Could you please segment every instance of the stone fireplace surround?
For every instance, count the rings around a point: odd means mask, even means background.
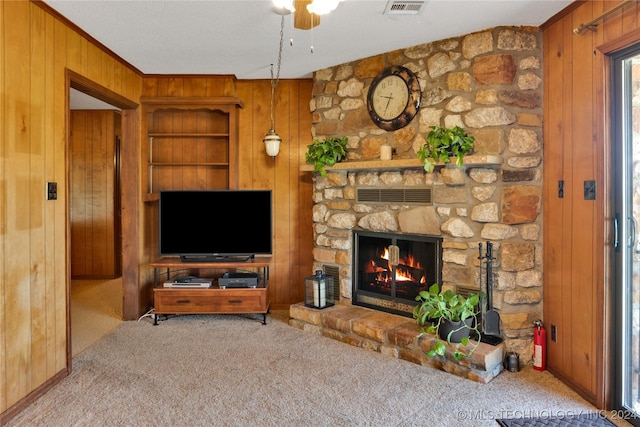
[[[329,268],[337,272],[339,287],[335,309],[352,308],[352,229],[441,236],[443,240],[442,287],[478,289],[478,244],[491,240],[494,245],[494,306],[501,318],[501,330],[506,350],[518,352],[522,364],[530,363],[532,352],[533,321],[542,319],[542,136],[542,33],[537,27],[496,27],[479,32],[398,50],[317,71],[314,75],[314,88],[310,106],[313,116],[313,136],[319,140],[332,136],[348,136],[348,159],[330,168],[326,178],[313,173],[314,270]],[[402,65],[412,70],[418,77],[422,92],[420,111],[408,126],[393,132],[382,131],[371,122],[366,107],[366,95],[372,79],[389,65]],[[461,126],[475,137],[474,152],[465,158],[464,168],[438,167],[434,173],[425,173],[415,154],[432,125]],[[359,203],[355,196],[357,188],[415,188],[421,186],[431,187],[433,197],[430,205]],[[391,145],[394,154],[391,161],[379,161],[382,144]],[[311,165],[302,165],[302,172],[312,171]]]

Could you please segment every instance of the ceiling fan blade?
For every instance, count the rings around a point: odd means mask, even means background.
[[[311,4],[312,0],[295,0],[294,5],[295,9],[294,16],[294,28],[304,30],[308,30],[317,26],[320,22],[320,16],[315,14],[310,13],[307,9],[307,5]]]

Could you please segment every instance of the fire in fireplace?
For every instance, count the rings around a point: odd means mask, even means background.
[[[440,283],[442,271],[442,238],[431,236],[372,232],[355,230],[353,236],[354,244],[352,304],[362,306],[402,315],[412,317],[413,308],[416,304],[415,298],[421,290],[426,290],[434,283]]]

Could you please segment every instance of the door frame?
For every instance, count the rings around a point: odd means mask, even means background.
[[[122,112],[121,127],[122,125],[120,175],[122,183],[131,183],[131,185],[122,185],[120,197],[122,273],[123,301],[123,320],[132,320],[137,318],[141,307],[147,301],[141,301],[139,286],[140,269],[139,264],[139,210],[140,196],[138,175],[140,150],[139,136],[140,110],[138,103],[94,82],[71,70],[65,69],[65,85],[67,105],[65,115],[65,156],[66,194],[70,194],[69,134],[70,124],[70,107],[68,103],[71,88],[119,108]],[[66,227],[65,251],[66,261],[66,323],[67,345],[67,369],[70,373],[72,361],[70,293],[70,198],[67,198],[65,217]]]
[[[597,47],[603,58],[602,64],[603,82],[602,104],[604,108],[602,112],[603,125],[604,153],[603,165],[604,171],[605,202],[604,207],[605,228],[604,269],[605,273],[604,294],[605,307],[603,344],[606,348],[603,375],[603,383],[605,396],[603,408],[608,409],[618,409],[620,395],[618,389],[619,383],[617,378],[616,365],[619,359],[615,332],[620,320],[616,313],[616,306],[618,295],[616,288],[616,250],[614,246],[615,232],[614,223],[616,219],[615,192],[616,186],[620,184],[613,175],[615,154],[618,149],[613,145],[618,133],[614,126],[614,115],[618,106],[614,105],[613,66],[614,57],[619,53],[640,43],[640,30],[636,30],[622,37]]]

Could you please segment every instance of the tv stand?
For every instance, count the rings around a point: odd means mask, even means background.
[[[222,262],[247,262],[253,259],[255,259],[255,255],[239,255],[235,256],[229,255],[220,255],[200,256],[196,255],[192,256],[188,255],[184,255],[179,257],[182,262],[191,264],[194,263],[216,263],[217,267]]]
[[[154,310],[153,314],[154,325],[157,325],[157,315],[184,314],[262,314],[262,324],[265,325],[270,303],[268,294],[270,257],[254,257],[248,260],[211,262],[197,261],[184,262],[178,257],[163,257],[150,264],[154,271],[154,285],[153,292]],[[258,286],[253,288],[220,288],[217,283],[210,288],[166,288],[159,285],[159,278],[160,270],[166,269],[167,281],[171,275],[171,269],[185,269],[217,269],[224,268],[235,269],[240,268],[257,270],[261,276]]]

